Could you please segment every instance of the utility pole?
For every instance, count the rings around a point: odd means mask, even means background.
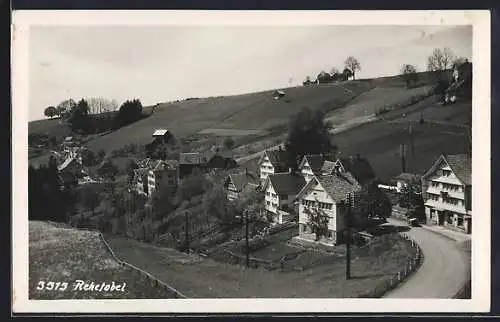
[[[406,172],[406,159],[405,161],[406,151],[405,144],[401,144],[400,146],[400,150],[401,164],[402,172]]]
[[[188,211],[185,211],[185,242],[186,252],[188,255],[190,251],[189,250],[190,245],[189,244],[189,218]]]
[[[349,280],[351,277],[351,251],[350,247],[351,239],[351,214],[352,194],[348,192],[347,197],[347,205],[346,228],[347,232],[346,245],[346,280]]]
[[[245,210],[245,231],[246,249],[246,265],[249,269],[250,265],[250,261],[249,254],[250,253],[249,246],[249,225],[248,210]]]
[[[413,128],[413,124],[410,123],[409,128],[410,144],[410,155],[413,155],[414,149],[414,137]]]

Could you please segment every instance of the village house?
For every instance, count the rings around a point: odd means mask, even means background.
[[[153,192],[158,189],[159,185],[162,184],[173,191],[178,187],[179,171],[178,162],[175,160],[156,160],[146,159],[139,162],[139,168],[134,170],[133,186],[135,187],[136,192],[143,195],[152,196]]]
[[[333,170],[335,171],[335,167],[339,167],[340,172],[349,172],[355,179],[358,182],[363,186],[373,183],[377,178],[377,177],[367,158],[357,154],[358,155],[342,158],[338,158],[335,163]]]
[[[147,196],[148,194],[148,169],[146,168],[141,168],[137,169],[134,169],[134,177],[132,183],[134,191],[138,193],[139,195],[143,195]]]
[[[289,172],[277,173],[273,173],[268,175],[263,186],[263,191],[265,191],[265,210],[267,217],[271,219],[272,223],[280,224],[290,220],[291,214],[294,210],[294,204],[296,195],[306,183],[305,179],[300,174],[292,173],[290,169]]]
[[[201,153],[197,152],[191,153],[180,153],[179,160],[179,178],[182,179],[193,173],[194,170],[204,171],[205,164],[202,161],[202,157]]]
[[[285,92],[281,90],[277,90],[273,93],[273,97],[276,101],[277,100],[285,96]]]
[[[245,171],[241,173],[235,173],[229,174],[225,182],[224,186],[226,190],[228,200],[233,201],[237,199],[244,190],[250,189],[257,190],[259,186],[259,179],[257,175],[252,173],[245,169]]]
[[[264,185],[269,174],[279,173],[282,172],[286,172],[288,168],[288,157],[286,152],[280,146],[278,150],[265,150],[258,162],[259,174],[261,185]]]
[[[342,171],[338,165],[331,174],[315,176],[306,184],[296,197],[299,202],[299,238],[311,241],[317,239],[313,229],[313,223],[311,220],[311,215],[316,213],[325,220],[326,224],[324,228],[325,232],[320,241],[324,243],[334,245],[340,243],[345,229],[345,217],[348,209],[347,202],[347,197],[349,193],[357,194],[363,188],[350,172]]]
[[[165,129],[156,129],[153,133],[152,135],[153,139],[155,142],[164,143],[170,143],[174,139],[173,135],[169,130]]]
[[[214,170],[223,170],[221,169],[227,170],[236,168],[238,165],[236,161],[234,160],[232,151],[228,150],[221,150],[217,148],[206,152],[202,154],[201,159],[202,157],[202,162],[207,171]]]
[[[325,159],[323,155],[307,155],[303,157],[303,158],[299,166],[301,173],[306,181],[308,182],[315,176],[321,174],[324,165],[326,161],[332,162]]]
[[[454,155],[441,155],[432,166],[422,177],[422,191],[424,200],[426,219],[428,224],[433,225],[438,225],[471,234],[472,225],[471,190],[472,190],[471,169],[472,164],[471,156],[466,154],[456,154]]]
[[[84,170],[82,163],[81,155],[73,155],[66,158],[63,163],[58,166],[58,171],[60,176],[62,180],[65,184],[77,184],[79,179],[87,175]]]

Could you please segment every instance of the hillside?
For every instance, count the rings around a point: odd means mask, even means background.
[[[169,294],[161,287],[151,285],[139,277],[137,273],[123,267],[112,256],[102,241],[97,232],[83,231],[72,228],[65,225],[48,222],[29,221],[29,299],[101,299],[118,298],[122,299],[131,298],[170,298]],[[74,290],[75,280],[93,281],[97,283],[116,281],[114,283],[126,283],[124,291],[105,292]],[[40,281],[68,282],[68,286],[63,291],[63,286],[59,286],[60,290],[37,290],[37,286]]]
[[[87,143],[92,150],[118,148],[128,143],[144,144],[150,139],[152,131],[156,128],[169,128],[177,137],[185,138],[198,133],[204,134],[240,136],[265,134],[268,129],[279,128],[284,129],[291,116],[295,115],[302,107],[308,107],[315,110],[319,109],[329,112],[330,119],[335,125],[356,117],[363,117],[374,112],[381,106],[405,100],[426,90],[435,80],[427,73],[421,73],[421,86],[415,89],[407,90],[402,79],[396,76],[365,80],[350,81],[338,83],[296,87],[283,89],[287,95],[277,101],[273,99],[273,90],[239,95],[202,98],[165,103],[155,106],[153,115],[108,134],[94,138]],[[40,120],[29,123],[29,133],[44,133],[60,137],[70,134],[69,129],[57,120]]]

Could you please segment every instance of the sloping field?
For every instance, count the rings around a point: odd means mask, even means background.
[[[90,299],[165,298],[171,297],[162,287],[151,285],[136,273],[121,266],[111,255],[96,232],[78,230],[69,228],[65,225],[38,221],[29,221],[29,299]],[[77,285],[76,280],[98,283],[110,283],[114,281],[117,284],[126,283],[123,291],[87,291],[74,289]],[[69,283],[66,287],[59,285],[57,291],[55,285],[44,284],[53,290],[37,290],[40,281],[47,282]]]
[[[428,85],[416,88],[408,89],[402,86],[394,87],[376,87],[359,95],[344,108],[332,111],[327,115],[327,119],[334,125],[345,124],[359,118],[374,116],[378,109],[385,107],[391,108],[390,107],[402,104],[409,103],[411,98],[427,94],[432,89],[433,85]]]
[[[294,115],[303,107],[314,109],[332,110],[340,107],[352,98],[370,88],[369,83],[357,82],[349,82],[342,85],[335,84],[305,87],[286,88],[286,96],[278,100],[273,100],[273,91],[223,97],[205,98],[196,99],[174,103],[170,103],[157,106],[152,116],[122,128],[117,131],[91,141],[87,145],[92,149],[106,149],[118,147],[128,143],[145,144],[151,137],[152,131],[156,128],[168,128],[177,137],[186,137],[206,129],[232,129],[261,131],[271,127],[288,124],[290,117]]]
[[[402,264],[409,258],[411,251],[398,235],[386,235],[369,251],[362,251],[355,247],[353,251],[352,270],[352,280],[345,280],[345,265],[344,256],[331,255],[322,257],[321,264],[302,271],[285,272],[271,271],[259,268],[253,269],[218,262],[205,258],[200,261],[192,260],[197,255],[187,255],[171,249],[159,247],[125,238],[111,235],[107,240],[119,258],[130,262],[151,273],[189,297],[194,298],[322,298],[334,297],[336,298],[355,297],[374,289],[398,271]],[[184,264],[180,259],[185,258]]]

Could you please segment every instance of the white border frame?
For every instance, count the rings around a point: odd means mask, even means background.
[[[486,10],[398,11],[130,11],[53,10],[34,11],[13,11],[12,42],[12,86],[13,90],[12,127],[12,181],[13,283],[12,298],[14,313],[45,312],[56,313],[134,313],[138,312],[181,313],[296,313],[368,312],[373,313],[392,312],[396,313],[413,312],[488,312],[490,307],[490,98],[490,12]],[[27,146],[29,62],[29,26],[34,25],[193,25],[200,25],[332,25],[473,25],[473,63],[474,69],[473,98],[473,207],[474,221],[472,245],[472,300],[406,299],[206,299],[144,300],[28,300],[28,264],[27,175],[28,159]]]

